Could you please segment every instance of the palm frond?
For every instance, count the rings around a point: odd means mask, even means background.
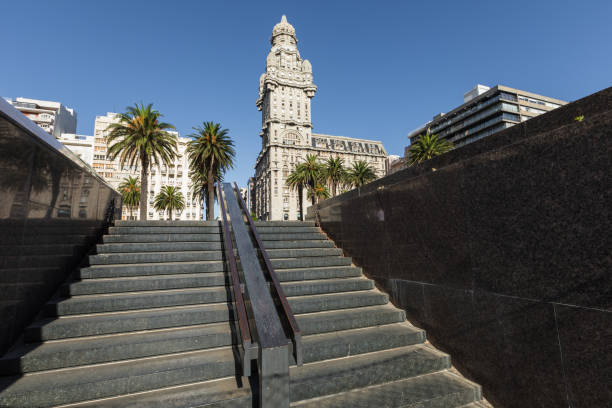
[[[421,163],[434,157],[452,150],[454,147],[453,143],[443,139],[441,139],[435,134],[428,134],[421,135],[417,141],[410,148],[408,160],[409,165]]]

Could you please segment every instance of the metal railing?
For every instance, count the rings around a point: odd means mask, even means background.
[[[251,357],[250,353],[252,341],[242,290],[242,286],[239,275],[231,237],[231,234],[227,219],[227,214],[220,190],[220,186],[218,183],[217,188],[222,220],[222,228],[224,243],[225,256],[228,262],[234,300],[234,309],[238,323],[239,334],[242,348],[241,353],[241,365],[243,376],[248,377],[251,375]]]
[[[248,319],[245,325],[240,326],[242,341],[246,340],[243,334],[250,333],[253,339],[250,344],[244,343],[242,356],[243,372],[250,374],[251,360],[257,360],[257,379],[258,392],[253,394],[258,396],[258,408],[289,408],[289,353],[287,336],[269,287],[256,250],[252,241],[236,196],[240,197],[239,191],[235,191],[229,183],[218,183],[217,189],[222,219],[226,256],[230,264],[234,297],[239,300],[244,296],[244,309]],[[242,275],[239,273],[232,243],[232,234],[234,239]],[[239,322],[241,312],[237,311]]]
[[[268,276],[281,307],[283,317],[293,343],[294,356],[298,366],[303,365],[303,357],[301,337],[301,331],[286,297],[266,251],[262,241],[259,235],[245,203],[241,195],[237,194],[240,205],[247,216],[248,223],[253,236],[256,242],[268,272]],[[235,190],[239,192],[238,184],[234,183]]]

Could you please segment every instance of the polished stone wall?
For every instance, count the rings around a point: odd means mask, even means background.
[[[0,356],[15,341],[26,326],[93,245],[110,218],[121,207],[121,196],[109,187],[98,175],[60,143],[0,98]]]
[[[579,408],[611,406],[612,394],[612,181],[610,168],[612,155],[612,87],[424,163],[399,172],[320,204],[321,228],[384,290],[416,326],[426,329],[429,341],[452,356],[453,364],[468,377],[481,384],[486,397],[498,408],[522,407]],[[574,119],[584,114],[582,122]]]

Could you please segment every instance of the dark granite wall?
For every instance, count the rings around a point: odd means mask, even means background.
[[[24,328],[35,316],[44,304],[97,240],[109,217],[121,204],[121,197],[87,166],[57,141],[0,98],[0,356],[18,337]]]
[[[463,374],[482,385],[485,396],[498,408],[557,407],[587,408],[612,406],[612,176],[612,87],[417,166],[401,171],[320,204],[321,226],[326,233],[405,311],[413,323],[427,330],[429,341],[452,356],[453,363]],[[582,123],[573,119],[584,114]]]

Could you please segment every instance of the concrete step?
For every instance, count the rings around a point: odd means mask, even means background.
[[[209,272],[207,273],[190,273],[178,274],[118,277],[88,278],[64,285],[61,292],[65,296],[69,296],[110,293],[187,288],[221,286],[226,284],[228,278],[224,272]],[[362,273],[360,268],[348,266],[330,267],[287,269],[276,270],[277,276],[281,282],[291,282],[342,278],[361,277]]]
[[[80,269],[77,276],[81,279],[96,278],[130,277],[137,276],[151,276],[164,275],[187,274],[214,272],[224,272],[224,262],[220,261],[198,261],[196,262],[178,262],[156,263],[125,264],[119,265],[97,265]]]
[[[57,341],[49,341],[42,343],[28,343],[18,349],[12,351],[0,359],[0,372],[5,375],[9,373],[14,374],[102,363],[182,352],[228,346],[232,344],[233,336],[230,322],[215,323],[136,332],[69,339]]]
[[[355,277],[362,276],[362,272],[360,268],[352,266],[334,266],[330,267],[319,267],[305,268],[283,269],[274,269],[280,281],[300,281],[318,279],[340,278],[349,277]]]
[[[178,262],[208,261],[215,260],[223,260],[223,255],[222,251],[216,250],[214,251],[195,251],[173,252],[153,252],[131,253],[105,253],[89,256],[89,261],[90,265],[132,264],[151,263]]]
[[[150,408],[184,408],[188,407],[229,408],[244,408],[253,406],[250,384],[241,378],[227,378],[216,380],[193,383],[172,387],[163,388],[152,391],[129,394],[111,398],[107,398],[70,405],[71,408],[122,408],[127,407]]]
[[[64,369],[60,372],[54,370],[46,371],[17,378],[3,378],[5,387],[0,396],[0,406],[25,406],[46,407],[151,390],[167,387],[233,376],[237,373],[232,347],[214,349],[182,353],[134,360],[130,360],[108,364]]]
[[[110,235],[105,235],[102,240],[104,244],[113,243],[129,243],[172,242],[221,242],[222,238],[221,234],[217,233],[205,233],[189,234],[185,233],[181,234],[167,233],[160,233],[156,234],[132,234]]]
[[[289,241],[271,241],[269,240],[264,242],[264,246],[267,250],[278,249],[301,248],[333,248],[334,246],[333,242],[328,240],[319,239],[317,240],[311,240]]]
[[[164,252],[177,251],[181,252],[186,251],[202,251],[221,250],[222,246],[221,241],[212,241],[208,242],[174,242],[152,243],[131,243],[109,244],[101,244],[97,245],[97,254],[110,253],[155,252]]]
[[[384,350],[424,343],[425,339],[425,332],[404,322],[385,325],[354,329],[303,336],[303,357],[305,363],[317,362]]]
[[[274,269],[312,268],[313,267],[342,266],[350,266],[353,260],[349,257],[325,256],[323,257],[313,257],[291,258],[287,258],[271,259],[271,263]]]
[[[314,227],[315,223],[312,221],[254,221],[256,228],[262,227],[273,226],[292,226],[290,227],[299,226]]]
[[[228,298],[228,289],[224,286],[216,286],[218,287],[178,289],[155,291],[133,292],[76,296],[68,299],[46,303],[44,310],[46,316],[61,316],[83,314],[115,312],[120,311],[149,309],[166,307],[227,302]]]
[[[450,357],[426,345],[414,345],[352,356],[330,362],[326,361],[305,364],[301,367],[290,367],[290,374],[291,378],[290,387],[291,402],[295,402],[339,393],[356,389],[436,372],[450,368]]]
[[[164,235],[169,234],[220,234],[221,230],[219,225],[214,226],[127,226],[109,227],[109,235],[126,235],[133,234],[137,235],[144,234],[160,234]]]
[[[301,314],[296,314],[296,319],[303,335],[331,332],[341,330],[345,330],[389,324],[402,322],[406,320],[404,311],[388,305],[381,305],[379,306],[361,307],[349,309],[325,311]]]
[[[266,251],[270,259],[287,258],[313,257],[320,256],[342,256],[342,250],[338,248],[307,248],[285,249],[270,249],[266,248]]]
[[[223,285],[218,286],[156,290],[148,290],[136,292],[117,292],[101,294],[86,294],[47,303],[44,309],[46,316],[63,316],[81,314],[101,313],[154,308],[225,302],[228,302],[228,288]],[[290,303],[298,305],[304,310],[320,311],[330,309],[332,304],[336,308],[347,308],[386,303],[387,297],[379,292],[369,290],[375,287],[371,280],[360,278],[329,279],[282,283],[283,290],[290,299]],[[318,298],[311,295],[329,294],[327,298]],[[358,296],[362,293],[362,297],[372,298],[369,300],[364,300]],[[298,300],[292,301],[293,296]]]
[[[27,344],[0,359],[0,371],[3,375],[23,373],[101,363],[221,347],[232,345],[236,340],[236,335],[228,322],[147,331],[142,332],[89,337]],[[425,337],[424,332],[405,323],[305,336],[303,340],[304,359],[306,363],[422,343]]]
[[[94,294],[157,290],[218,286],[222,286],[226,284],[226,277],[224,273],[206,273],[186,274],[147,276],[86,279],[82,281],[74,282],[64,285],[62,292],[65,296],[87,295]]]
[[[120,312],[65,316],[59,318],[36,321],[25,330],[24,335],[25,341],[30,342],[119,333],[213,323],[229,321],[231,306],[227,303],[216,303],[216,304],[181,306]],[[289,302],[296,311],[296,319],[303,335],[322,333],[403,322],[406,318],[403,311],[387,305],[381,305],[360,307],[326,311],[328,307],[346,307],[342,300],[330,303],[330,297],[319,295],[318,300],[315,296],[290,298]],[[376,301],[376,297],[360,296],[353,302]],[[301,308],[310,312],[302,314],[297,314]]]
[[[287,297],[321,294],[338,294],[343,292],[360,291],[372,289],[374,288],[374,281],[362,277],[355,278],[328,279],[316,280],[311,280],[300,282],[288,282],[280,283]]]
[[[119,220],[114,223],[114,227],[143,227],[141,226],[150,227],[166,227],[170,226],[172,227],[193,226],[200,227],[204,226],[209,227],[219,227],[220,225],[219,221],[190,220],[166,221],[168,220],[149,220],[145,221],[133,220]]]
[[[199,305],[150,309],[126,312],[103,313],[90,315],[80,315],[38,320],[24,330],[24,338],[26,342],[30,342],[79,337],[132,332],[155,329],[224,322],[229,321],[231,306],[226,303]]]
[[[322,233],[318,232],[311,232],[307,233],[259,233],[260,236],[264,244],[270,241],[290,241],[313,240],[318,240],[325,239],[325,237]]]
[[[331,310],[348,309],[380,305],[385,305],[388,301],[388,296],[380,292],[371,290],[364,290],[355,292],[347,292],[339,294],[323,294],[304,296],[290,297],[288,300],[294,314],[299,314],[321,312]]]
[[[301,226],[255,226],[259,234],[282,233],[319,233],[320,231],[318,227],[312,226],[305,226],[299,225]]]
[[[443,371],[394,381],[362,388],[354,389],[320,398],[315,398],[290,404],[293,408],[332,408],[341,407],[364,408],[378,407],[385,408],[406,408],[410,407],[429,408],[452,408],[461,406],[461,408],[476,408],[481,406],[474,403],[467,405],[461,404],[479,399],[481,394],[480,387],[461,379],[447,371]]]

